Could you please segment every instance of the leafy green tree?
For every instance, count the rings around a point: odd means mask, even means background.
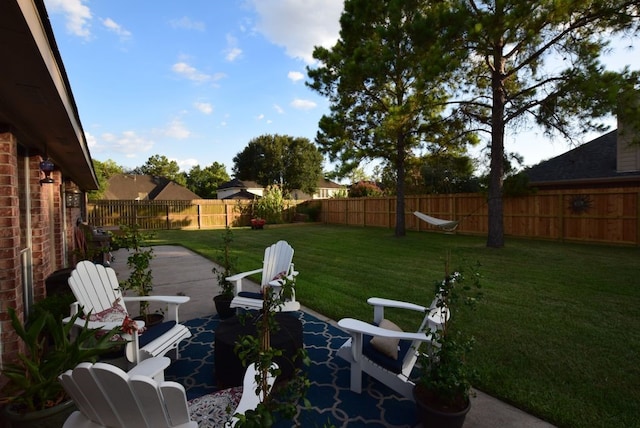
[[[380,159],[392,164],[396,177],[396,215],[395,236],[405,236],[405,179],[406,163],[412,152],[425,143],[426,136],[433,142],[447,143],[448,127],[441,117],[447,97],[444,85],[447,68],[456,60],[440,48],[439,39],[449,37],[445,26],[435,23],[426,23],[421,14],[422,9],[440,6],[420,0],[345,0],[341,23],[340,40],[330,49],[315,47],[313,55],[321,64],[317,69],[307,68],[310,79],[309,87],[331,100],[330,114],[321,117],[316,142],[331,161],[336,162],[339,175],[345,176],[365,160]],[[441,34],[430,33],[431,28],[445,29]],[[425,62],[426,57],[440,57],[437,61]],[[428,16],[438,20],[442,17],[434,13]],[[421,43],[420,50],[416,49],[416,39]]]
[[[322,176],[322,155],[312,143],[306,138],[296,138],[284,135],[263,135],[250,141],[243,151],[237,154],[233,159],[234,164],[233,171],[234,176],[240,180],[252,180],[264,186],[273,185],[279,185],[285,194],[289,194],[292,190],[299,189],[308,194],[312,194],[316,191],[318,183]]]
[[[116,174],[120,174],[124,173],[124,168],[121,166],[116,164],[113,160],[109,159],[103,162],[93,159],[92,161],[98,182],[99,188],[98,190],[88,192],[89,199],[96,200],[103,198],[109,178]]]
[[[451,113],[467,119],[486,135],[491,155],[488,191],[488,230],[487,247],[504,247],[503,200],[505,129],[516,130],[531,124],[539,125],[550,135],[558,135],[570,140],[586,131],[603,129],[595,120],[615,111],[620,99],[633,94],[638,84],[638,73],[625,69],[619,72],[607,71],[599,59],[614,35],[637,35],[640,22],[638,0],[574,0],[552,1],[528,0],[455,0],[446,2],[451,23],[459,30],[459,38],[441,39],[443,43],[451,41],[450,50],[468,57],[457,65],[457,90],[451,98],[458,103]],[[423,8],[425,22],[436,22],[442,15],[442,10]],[[429,52],[433,61],[440,61],[438,53]]]
[[[193,166],[187,175],[186,184],[187,187],[202,198],[209,199],[215,199],[217,195],[217,190],[220,185],[230,180],[229,176],[224,165],[215,161],[214,163],[207,167],[201,169],[199,165]]]
[[[478,179],[474,177],[475,165],[474,160],[465,155],[459,155],[447,153],[439,153],[425,156],[421,170],[421,175],[424,182],[426,193],[435,194],[474,192],[480,190]]]
[[[173,181],[181,185],[186,186],[186,182],[187,182],[185,174],[181,173],[178,163],[174,160],[169,160],[165,155],[154,155],[149,157],[144,165],[135,169],[134,173],[139,174],[156,176],[165,178]]]

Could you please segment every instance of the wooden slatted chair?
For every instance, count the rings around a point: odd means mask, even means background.
[[[412,391],[415,384],[410,378],[411,371],[416,364],[420,345],[424,343],[431,344],[432,340],[432,332],[441,329],[445,319],[449,318],[449,311],[445,308],[436,308],[436,298],[429,308],[411,303],[379,298],[370,298],[366,301],[374,307],[374,317],[373,324],[350,318],[345,318],[338,321],[338,326],[351,334],[351,338],[346,341],[337,352],[338,356],[349,362],[351,366],[350,379],[350,389],[357,393],[361,393],[362,387],[362,372],[366,373],[408,399],[413,400],[413,395]],[[421,324],[415,332],[404,332],[384,317],[384,308],[397,308],[421,312],[425,314]]]
[[[157,381],[151,377],[151,373],[157,372],[160,366],[168,366],[170,360],[166,357],[154,357],[144,361],[128,372],[107,363],[82,363],[60,375],[59,380],[78,408],[65,422],[62,428],[99,428],[104,427],[123,428],[127,427],[144,428],[198,428],[197,417],[191,414],[184,387],[178,383],[169,381]],[[245,374],[244,387],[239,405],[231,415],[242,414],[250,409],[255,409],[259,402],[259,397],[256,393],[255,368],[252,363]],[[237,418],[233,417],[226,422],[226,427],[233,427],[237,422]],[[270,389],[273,385],[275,378],[269,376],[268,383]]]
[[[268,286],[277,290],[282,284],[281,277],[287,277],[292,280],[298,273],[294,268],[293,260],[294,250],[286,241],[282,240],[266,248],[265,250],[262,268],[236,274],[226,278],[230,282],[234,283],[235,292],[235,296],[231,304],[231,308],[241,308],[245,309],[258,310],[262,308],[262,291]],[[261,274],[260,293],[244,291],[242,287],[243,278],[259,273]],[[292,290],[292,294],[286,298],[284,304],[278,309],[281,311],[296,311],[300,309],[300,303],[296,301],[295,290]]]
[[[123,297],[115,271],[111,268],[96,264],[90,261],[80,261],[67,281],[76,299],[71,306],[71,317],[82,310],[84,317],[89,319],[89,328],[100,328],[109,330],[122,324],[124,317],[128,315],[125,302],[137,302],[141,301],[160,302],[167,305],[165,316],[166,321],[161,324],[148,329],[143,334],[133,333],[125,348],[126,359],[133,365],[147,358],[164,355],[171,350],[175,350],[176,358],[179,358],[178,345],[184,339],[191,337],[191,333],[187,327],[179,323],[178,311],[179,305],[188,302],[190,298],[186,296],[131,296]],[[85,320],[79,317],[75,324],[80,328],[84,327]],[[145,326],[143,321],[135,321],[140,329]],[[62,321],[68,322],[70,317]]]

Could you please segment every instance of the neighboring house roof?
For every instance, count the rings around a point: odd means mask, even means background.
[[[640,171],[624,172],[617,172],[617,130],[614,130],[565,153],[531,167],[525,171],[532,185],[538,184],[564,182],[592,182],[618,180],[636,177],[640,178]]]
[[[116,174],[109,179],[105,193],[104,198],[110,200],[187,200],[200,199],[200,197],[185,187],[165,178],[146,175]]]
[[[261,197],[244,189],[243,189],[238,192],[227,196],[220,199],[222,199],[226,200],[231,199],[257,199]]]
[[[243,181],[235,178],[227,182],[223,183],[218,186],[218,189],[238,188],[242,189],[253,188],[262,188],[264,187],[253,181]]]
[[[321,178],[318,183],[318,188],[334,188],[339,189],[345,187],[341,185],[333,182],[324,178]]]

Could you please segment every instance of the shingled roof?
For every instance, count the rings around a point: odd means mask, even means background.
[[[616,180],[635,177],[640,178],[640,171],[626,172],[620,172],[616,171],[617,159],[617,130],[614,130],[565,153],[531,167],[525,171],[532,185],[563,182],[584,182],[588,181],[597,182]]]
[[[185,200],[202,199],[197,195],[185,187],[165,178],[146,175],[117,174],[108,179],[107,188],[104,195],[104,199],[115,200]]]

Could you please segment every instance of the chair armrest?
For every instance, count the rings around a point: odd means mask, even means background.
[[[144,301],[155,302],[165,302],[165,303],[178,305],[189,302],[191,297],[187,296],[170,296],[152,295],[147,296],[127,296],[122,299],[126,302]]]
[[[263,272],[263,268],[259,268],[261,269],[257,269],[249,271],[236,274],[225,278],[227,281],[235,283],[235,287],[234,294],[235,295],[242,291],[242,279],[255,274]]]
[[[167,304],[168,308],[167,317],[168,320],[175,320],[177,324],[179,322],[178,311],[179,305],[186,303],[191,300],[189,296],[171,296],[153,295],[148,296],[128,296],[123,298],[123,302],[138,302],[143,301],[154,302],[158,302]]]
[[[158,374],[163,373],[166,368],[170,365],[171,360],[167,357],[153,357],[141,361],[128,372],[128,376],[140,375],[155,378],[158,380],[156,377]]]
[[[418,305],[412,303],[388,299],[382,298],[373,297],[366,300],[370,305],[374,306],[374,316],[373,320],[375,324],[380,324],[384,318],[384,307],[404,309],[416,311],[424,313],[428,308]]]
[[[373,306],[389,307],[396,308],[412,310],[422,312],[428,309],[423,306],[407,302],[400,301],[382,298],[372,297],[367,300],[367,304],[368,303]]]
[[[423,332],[412,333],[410,332],[403,332],[386,329],[358,320],[350,318],[345,318],[338,321],[338,326],[352,334],[365,334],[373,336],[378,336],[401,339],[402,340],[411,340],[430,341],[432,338]]]

